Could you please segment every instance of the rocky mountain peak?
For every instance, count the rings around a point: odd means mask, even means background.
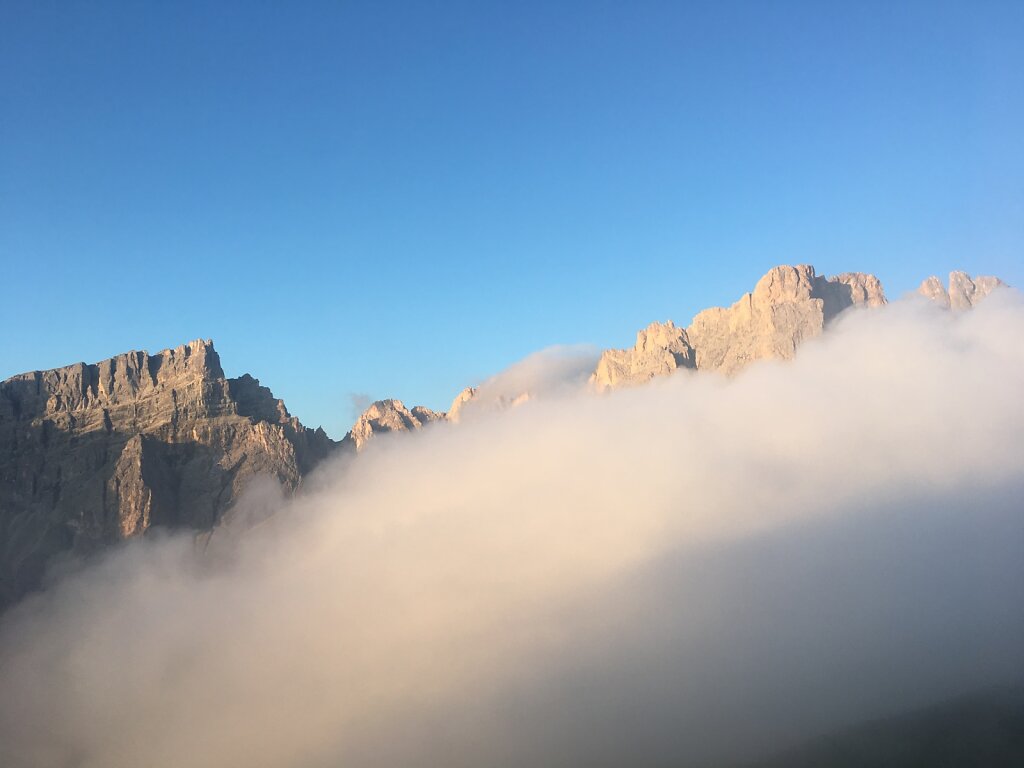
[[[416,430],[430,423],[445,419],[445,414],[435,412],[428,408],[419,405],[409,410],[399,399],[386,399],[373,402],[359,417],[349,434],[356,450],[362,450],[372,437],[383,434]]]
[[[948,290],[936,276],[932,276],[923,281],[917,292],[921,295],[948,309],[959,311],[970,309],[999,287],[1005,287],[1006,283],[994,276],[978,276],[972,279],[968,274],[962,271],[954,271],[949,274]]]
[[[815,291],[817,277],[813,266],[805,265],[787,266],[783,265],[772,268],[757,283],[752,293],[752,302],[759,304],[777,304],[803,301],[810,298]]]
[[[87,552],[111,541],[144,533],[153,525],[206,530],[215,524],[253,475],[270,475],[292,490],[336,445],[320,430],[309,430],[290,415],[282,402],[250,375],[227,380],[211,340],[199,340],[150,355],[144,351],[128,352],[94,364],[78,363],[60,368],[17,375],[0,384],[0,606],[36,585],[49,558],[63,551]]]
[[[455,397],[447,414],[447,419],[452,422],[456,423],[460,420],[462,411],[465,406],[476,397],[478,390],[476,387],[466,387]]]
[[[32,418],[46,416],[62,423],[75,420],[75,413],[87,418],[105,410],[117,413],[125,406],[166,391],[195,389],[224,378],[219,357],[211,341],[197,340],[172,349],[168,349],[151,356],[145,351],[127,352],[95,364],[78,363],[51,370],[31,372],[15,376],[2,383],[3,393],[0,397],[0,418]]]
[[[637,333],[636,342],[632,349],[604,350],[590,379],[591,383],[598,391],[602,391],[630,384],[642,383],[654,377],[671,373],[677,369],[694,367],[694,352],[685,330],[676,326],[671,320],[664,323],[655,322]]]
[[[854,272],[847,272],[835,276],[824,282],[834,284],[842,293],[848,288],[850,305],[874,308],[885,305],[887,301],[881,281],[873,274]],[[843,285],[846,288],[838,288]],[[844,302],[840,300],[840,304]]]

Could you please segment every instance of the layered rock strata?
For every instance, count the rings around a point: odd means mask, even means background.
[[[20,374],[0,383],[0,605],[9,603],[37,585],[49,561],[64,552],[85,553],[112,542],[139,535],[156,526],[202,530],[213,527],[253,475],[270,475],[290,490],[336,446],[323,431],[305,428],[266,387],[249,375],[226,379],[212,341],[196,341],[152,355],[134,351],[91,365],[81,363],[52,370]]]

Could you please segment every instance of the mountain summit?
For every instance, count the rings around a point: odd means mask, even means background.
[[[203,530],[215,525],[252,476],[266,473],[291,490],[335,445],[323,431],[306,428],[253,376],[226,379],[212,342],[199,340],[154,355],[135,350],[92,365],[82,363],[15,376],[0,384],[0,605],[8,603],[38,584],[48,560],[63,552],[88,552],[107,544],[142,534],[154,526]]]
[[[934,276],[927,278],[918,289],[918,293],[946,308],[958,311],[971,308],[997,288],[1007,285],[996,276],[979,276],[972,279],[966,272],[954,271],[949,274],[948,288],[944,287],[939,279]]]
[[[638,333],[633,349],[604,351],[590,380],[599,391],[642,383],[655,376],[673,373],[678,367],[720,371],[730,375],[753,361],[766,358],[790,359],[803,341],[821,334],[828,323],[849,307],[878,307],[887,302],[880,280],[873,275],[862,273],[845,273],[832,278],[819,277],[811,265],[775,267],[759,280],[753,291],[745,294],[729,308],[711,308],[697,314],[689,327],[683,329],[670,322],[654,323]]]

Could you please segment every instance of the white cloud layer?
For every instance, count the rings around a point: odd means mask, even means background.
[[[476,389],[474,397],[463,405],[458,420],[483,416],[494,411],[540,398],[564,396],[582,390],[601,355],[596,348],[585,345],[554,345],[531,354],[481,383]]]
[[[699,765],[759,754],[856,720],[883,715],[991,684],[1024,678],[1024,404],[1024,304],[1017,293],[1004,290],[970,313],[955,316],[912,301],[848,315],[788,363],[758,363],[733,380],[688,372],[607,396],[569,392],[473,420],[379,441],[364,455],[328,466],[290,503],[261,491],[248,501],[263,520],[268,502],[278,511],[243,536],[215,535],[203,554],[181,535],[134,542],[16,608],[0,625],[0,764],[89,768],[276,766],[590,766]]]

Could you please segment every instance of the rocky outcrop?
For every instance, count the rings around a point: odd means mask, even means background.
[[[972,279],[966,272],[954,271],[949,274],[948,290],[937,277],[932,276],[923,281],[918,290],[919,294],[948,309],[959,311],[970,309],[997,288],[1007,286],[1000,278],[989,276],[978,276]]]
[[[419,405],[409,410],[400,400],[392,399],[378,400],[371,404],[355,423],[350,433],[350,437],[356,450],[362,450],[371,438],[377,435],[395,432],[404,432],[417,430],[428,424],[446,419],[444,414]]]
[[[874,276],[857,273],[849,273],[830,279],[818,276],[811,265],[775,267],[759,280],[753,292],[746,294],[729,309],[713,308],[697,314],[687,331],[690,342],[696,350],[696,367],[732,374],[751,362],[768,358],[791,359],[801,343],[820,334],[827,323],[847,308],[858,305],[877,306],[886,302],[880,282]]]
[[[196,341],[161,353],[131,352],[91,365],[81,363],[57,369],[23,374],[0,383],[0,605],[7,604],[37,584],[49,560],[62,552],[86,553],[108,543],[143,534],[154,526],[207,529],[215,524],[251,477],[268,474],[291,490],[335,445],[322,430],[306,429],[267,388],[250,376],[226,379],[211,341]]]
[[[834,296],[832,304],[841,310],[849,306],[858,306],[870,308],[876,308],[885,305],[887,301],[881,281],[875,276],[867,273],[848,272],[838,275],[826,280],[820,277],[816,279],[823,290],[831,291]]]
[[[454,423],[458,423],[462,416],[463,409],[476,397],[478,390],[476,387],[465,387],[454,399],[447,413],[447,419]]]
[[[627,350],[607,350],[602,356],[591,378],[592,384],[600,391],[644,382],[655,376],[670,374],[680,368],[715,370],[731,375],[752,361],[768,358],[790,359],[803,341],[820,334],[828,323],[847,308],[856,306],[875,307],[887,303],[882,286],[875,276],[862,273],[845,273],[829,279],[817,275],[811,265],[775,267],[760,279],[753,292],[746,294],[730,308],[712,308],[699,313],[685,331],[671,323],[655,323],[639,333],[634,348]]]
[[[654,377],[672,373],[679,368],[693,368],[695,364],[695,354],[685,330],[670,321],[664,323],[652,323],[645,329],[638,332],[634,348],[621,350],[604,350],[590,379],[598,391],[643,383]]]

